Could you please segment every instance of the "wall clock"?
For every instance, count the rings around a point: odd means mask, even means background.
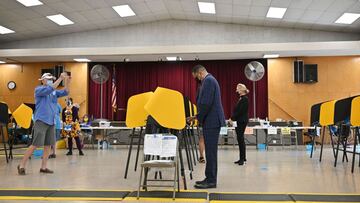
[[[7,85],[7,86],[9,90],[14,90],[16,87],[16,83],[13,81],[9,81]]]

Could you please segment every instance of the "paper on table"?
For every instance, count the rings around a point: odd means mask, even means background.
[[[291,133],[291,129],[288,127],[285,127],[281,128],[281,134],[284,135],[290,135]]]
[[[271,127],[269,127],[268,130],[268,134],[271,135],[276,135],[277,133],[277,128]]]
[[[227,131],[228,131],[227,127],[221,127],[220,132],[219,134],[222,135],[227,135]]]
[[[249,135],[253,135],[254,133],[254,131],[252,127],[246,127],[245,132],[244,134]]]
[[[145,135],[144,144],[144,154],[149,155],[160,155],[162,151],[162,135],[160,134],[147,134]]]
[[[175,136],[163,136],[162,139],[162,151],[160,156],[163,157],[174,157],[176,156],[177,146],[177,137]]]

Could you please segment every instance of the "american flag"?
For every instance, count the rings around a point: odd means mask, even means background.
[[[117,110],[117,101],[116,97],[117,97],[116,89],[115,70],[115,66],[113,69],[112,84],[112,107],[114,112],[118,111]]]

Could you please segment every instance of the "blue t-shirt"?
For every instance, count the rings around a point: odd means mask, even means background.
[[[35,88],[35,112],[34,119],[35,121],[39,120],[49,125],[54,125],[55,121],[55,114],[58,114],[58,109],[57,105],[59,96],[60,97],[67,96],[68,92],[65,90],[56,90],[51,86],[46,85],[42,85]]]

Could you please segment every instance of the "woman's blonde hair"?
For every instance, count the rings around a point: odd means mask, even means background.
[[[240,83],[236,86],[240,87],[240,91],[244,92],[246,94],[250,93],[249,92],[249,91],[245,85],[241,83]]]

